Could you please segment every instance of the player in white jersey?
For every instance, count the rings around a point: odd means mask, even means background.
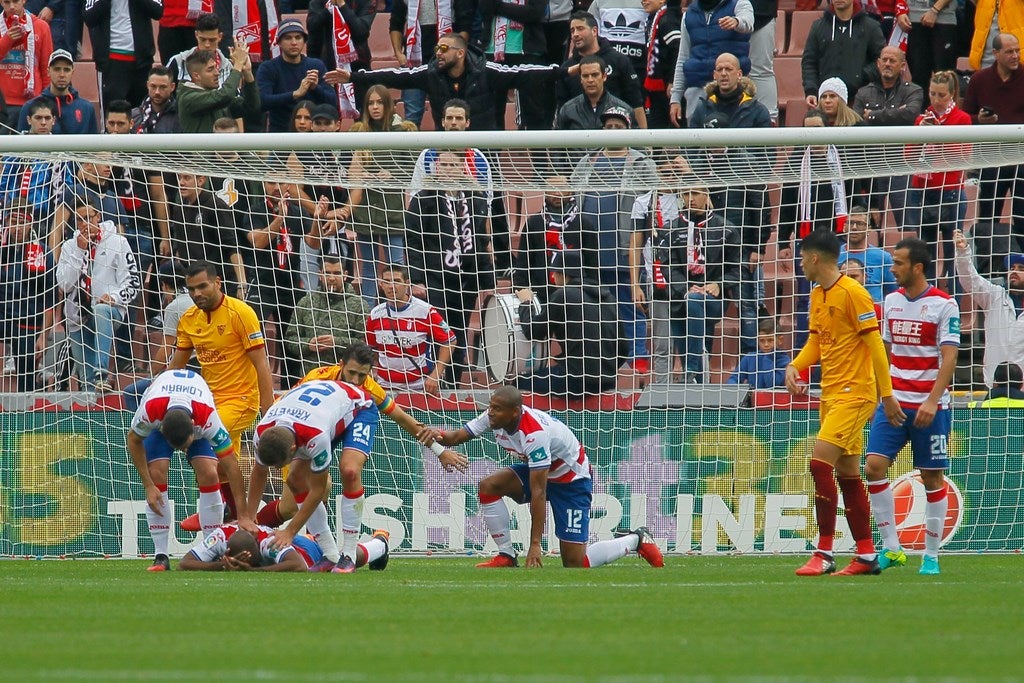
[[[313,571],[323,557],[323,551],[316,542],[305,536],[296,536],[290,545],[279,547],[274,544],[273,529],[258,525],[252,533],[241,529],[235,523],[220,526],[204,539],[198,541],[182,559],[178,566],[181,571],[281,571],[300,572]],[[358,545],[358,562],[360,566],[367,563],[378,563],[380,569],[386,568],[388,552],[387,537],[376,534],[368,543]]]
[[[333,571],[348,574],[355,569],[355,555],[362,518],[364,498],[361,471],[371,452],[379,418],[378,407],[365,389],[344,382],[332,381],[314,381],[301,384],[287,393],[272,406],[256,427],[256,456],[251,476],[247,510],[253,516],[264,491],[269,467],[282,467],[290,463],[287,485],[294,493],[299,508],[286,526],[274,532],[276,546],[283,547],[290,543],[304,524],[327,556],[337,555],[336,541],[328,525],[326,508],[320,504],[327,490],[334,448],[339,442],[343,448],[338,463],[343,488],[342,517],[343,542],[340,559]]]
[[[948,466],[948,442],[951,429],[949,387],[955,370],[960,338],[960,318],[958,306],[952,297],[930,285],[925,276],[932,262],[928,244],[919,239],[909,238],[899,241],[894,250],[892,271],[901,289],[885,297],[882,336],[888,351],[894,396],[907,416],[903,426],[892,427],[879,407],[871,427],[868,443],[865,472],[871,504],[883,546],[878,558],[880,568],[906,565],[907,558],[900,546],[895,524],[894,496],[886,473],[903,447],[910,441],[914,466],[919,469],[926,492],[925,517],[925,549],[920,574],[939,574],[938,550],[948,506],[944,473]]]
[[[215,408],[212,392],[203,378],[192,370],[182,369],[166,371],[157,376],[143,395],[133,417],[126,441],[128,451],[145,487],[149,530],[155,546],[155,559],[148,571],[164,571],[170,568],[167,551],[173,519],[167,494],[169,463],[175,450],[184,451],[195,474],[200,493],[198,509],[201,528],[205,537],[223,522],[223,508],[217,466],[218,460],[223,463],[239,505],[244,500],[242,477],[229,435]],[[251,516],[239,521],[245,528],[256,528]]]
[[[598,542],[588,547],[590,510],[592,499],[592,469],[584,448],[566,425],[547,413],[523,405],[519,389],[505,385],[493,393],[487,410],[456,431],[443,432],[427,427],[420,432],[420,441],[426,443],[435,440],[445,446],[458,446],[491,430],[498,445],[524,462],[501,469],[482,480],[477,487],[483,519],[500,552],[493,558],[476,566],[490,568],[519,566],[511,539],[509,510],[502,498],[506,496],[518,503],[529,503],[531,515],[530,543],[526,559],[526,567],[541,567],[541,543],[546,516],[546,503],[550,500],[563,567],[594,567],[614,561],[633,551],[654,567],[663,567],[663,555],[644,526],[613,540]]]

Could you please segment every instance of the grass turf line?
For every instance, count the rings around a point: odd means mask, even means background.
[[[1019,555],[945,556],[941,577],[917,576],[918,558],[879,577],[799,578],[792,573],[803,557],[670,557],[664,570],[653,570],[632,557],[596,570],[567,571],[546,557],[544,570],[476,570],[466,558],[393,559],[385,573],[359,571],[352,575],[147,573],[141,561],[5,561],[0,564],[0,669],[3,680],[300,681],[578,681],[653,682],[688,678],[810,680],[839,677],[851,679],[1019,679],[1021,559]]]

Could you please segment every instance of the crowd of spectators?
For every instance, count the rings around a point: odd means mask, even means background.
[[[118,371],[140,374],[162,370],[147,331],[164,314],[180,265],[200,259],[218,264],[228,294],[247,299],[271,327],[280,385],[285,387],[356,339],[368,338],[394,383],[434,394],[474,369],[473,317],[498,282],[510,280],[542,305],[541,313],[520,312],[530,339],[546,338],[561,355],[521,377],[521,387],[576,397],[613,388],[620,365],[656,382],[713,380],[708,358],[730,307],[737,311],[736,355],[718,371],[764,389],[789,344],[798,347],[806,330],[807,288],[793,242],[816,228],[842,233],[844,270],[861,278],[877,304],[894,287],[882,227],[921,236],[935,251],[934,283],[951,293],[992,292],[979,283],[1003,277],[1018,315],[1023,306],[1016,271],[1024,257],[1024,165],[983,168],[975,179],[960,170],[844,181],[840,152],[832,145],[795,150],[782,162],[800,182],[784,184],[775,207],[768,184],[721,188],[715,169],[772,164],[761,149],[738,147],[681,152],[615,147],[529,158],[550,192],[513,240],[506,195],[494,189],[494,159],[476,149],[398,154],[299,152],[265,158],[280,179],[256,182],[231,175],[238,155],[221,154],[224,176],[158,173],[107,165],[4,157],[0,171],[0,205],[3,211],[0,323],[4,356],[19,391],[71,387],[103,393],[116,389]],[[779,0],[522,0],[393,0],[389,27],[394,66],[376,68],[369,44],[374,17],[389,10],[371,0],[312,0],[306,9],[281,1],[87,0],[83,3],[4,0],[0,34],[0,110],[9,131],[28,135],[388,131],[417,130],[429,108],[436,130],[503,130],[512,105],[520,129],[753,128],[778,126],[780,111],[773,65]],[[1024,87],[1020,67],[1021,17],[985,2],[902,0],[894,3],[830,0],[809,31],[801,59],[807,126],[1024,124]],[[998,233],[1007,197],[1006,262],[1000,272],[968,273],[956,235],[967,227],[969,182],[978,183],[976,220],[985,234]],[[777,274],[795,270],[798,286],[790,331],[767,307],[764,265],[774,233]],[[75,88],[82,56],[93,60],[102,84],[93,103]],[[37,362],[62,337],[68,345],[71,371],[46,373]],[[925,146],[908,151],[920,157],[970,155],[970,148]],[[968,51],[975,74],[968,80],[953,68]],[[998,357],[984,364],[987,383],[997,362],[1024,363],[1024,357]],[[388,185],[414,167],[411,188]],[[812,179],[811,167],[832,170],[830,182]],[[85,30],[92,54],[82,54]]]

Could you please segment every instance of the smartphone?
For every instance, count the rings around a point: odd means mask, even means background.
[[[994,115],[995,111],[991,108],[986,106],[981,106],[979,109],[979,113],[987,117]]]

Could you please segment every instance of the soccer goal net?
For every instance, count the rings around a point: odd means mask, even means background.
[[[808,373],[809,396],[791,397],[782,386],[782,369],[807,338],[809,286],[802,273],[798,243],[811,229],[833,230],[843,242],[842,271],[863,283],[878,306],[898,285],[890,269],[894,247],[903,237],[923,238],[933,258],[927,277],[959,303],[961,343],[951,399],[950,504],[943,540],[947,551],[1016,551],[1024,540],[1021,515],[1024,427],[1020,404],[1020,332],[992,322],[1011,318],[993,309],[1006,293],[1019,314],[1024,281],[1008,272],[1024,261],[1023,185],[1015,183],[1024,160],[1024,135],[1018,126],[971,127],[505,133],[364,133],[185,136],[27,136],[2,138],[0,268],[3,375],[0,408],[0,556],[143,556],[154,552],[145,523],[145,495],[124,447],[127,429],[141,393],[174,353],[179,319],[191,304],[184,270],[199,259],[215,264],[224,294],[246,301],[261,321],[276,391],[284,392],[318,367],[339,363],[342,348],[360,341],[375,350],[375,377],[419,422],[441,428],[458,427],[485,409],[492,390],[505,383],[521,387],[527,405],[553,412],[577,434],[594,466],[592,541],[645,525],[667,552],[804,552],[816,533],[808,459],[818,428],[817,371]],[[385,417],[366,467],[364,533],[386,529],[393,551],[466,553],[494,550],[479,513],[476,483],[511,460],[487,435],[460,448],[472,459],[468,473],[453,473]],[[924,493],[907,449],[891,469],[903,546],[923,548]],[[194,474],[182,456],[172,460],[169,493],[178,523],[197,509]],[[516,544],[529,539],[528,506],[510,503]],[[171,552],[183,553],[196,535],[175,527]],[[242,470],[247,476],[253,459],[248,435],[243,439]],[[341,491],[336,472],[329,510],[335,520]],[[853,546],[840,523],[838,550]],[[281,492],[280,478],[272,480],[266,499]]]

